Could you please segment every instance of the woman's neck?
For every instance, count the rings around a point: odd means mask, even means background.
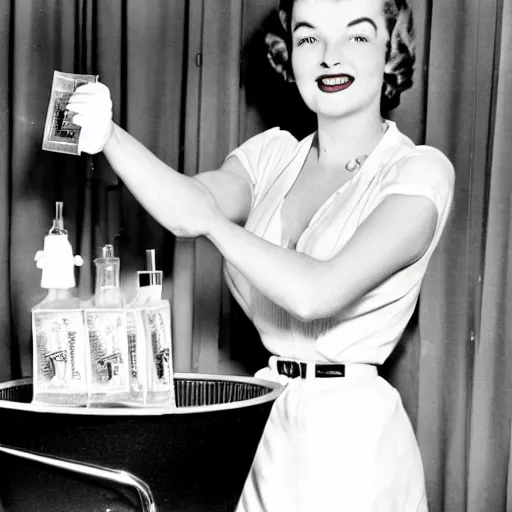
[[[318,163],[322,168],[335,170],[345,166],[348,161],[357,157],[366,156],[372,152],[383,136],[383,120],[380,114],[371,116],[352,116],[341,119],[323,118],[318,119],[317,141]]]

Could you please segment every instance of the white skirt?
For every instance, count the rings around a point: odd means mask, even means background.
[[[398,392],[382,378],[375,374],[340,378],[296,379],[290,380],[282,394],[275,401],[261,439],[237,508],[238,512],[427,512],[423,468],[416,438]],[[266,369],[256,375],[262,378],[278,380],[278,376]]]

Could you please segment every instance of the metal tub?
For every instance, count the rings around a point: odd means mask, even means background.
[[[108,408],[40,407],[32,404],[32,380],[24,379],[0,384],[0,509],[9,512],[103,511],[107,512],[138,511],[220,512],[234,510],[271,408],[282,388],[277,384],[248,377],[231,377],[194,374],[175,374],[177,409],[169,411],[140,408]]]

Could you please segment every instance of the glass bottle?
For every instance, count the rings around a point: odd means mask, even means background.
[[[102,248],[102,256],[94,260],[96,271],[95,293],[91,301],[83,305],[88,344],[87,356],[90,375],[89,390],[89,405],[99,402],[122,402],[128,400],[130,395],[130,388],[127,325],[122,296],[119,283],[120,261],[114,254],[114,249],[112,245],[108,244]]]
[[[73,293],[75,286],[74,266],[82,266],[83,261],[80,256],[74,256],[63,221],[63,202],[56,202],[56,213],[52,227],[44,240],[44,250],[37,252],[35,259],[37,267],[42,269],[41,287],[48,290],[46,297],[31,309],[33,342],[33,402],[38,403],[58,405],[86,405],[88,390],[85,356],[85,328],[79,300]]]

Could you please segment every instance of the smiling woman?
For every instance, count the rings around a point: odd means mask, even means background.
[[[165,227],[180,237],[206,237],[215,245],[226,261],[226,279],[233,294],[255,326],[266,349],[272,354],[268,366],[257,373],[259,377],[288,383],[285,391],[275,402],[239,502],[238,512],[310,512],[333,510],[376,512],[425,512],[427,508],[422,463],[414,433],[397,391],[378,376],[377,368],[393,352],[415,308],[425,270],[443,232],[453,198],[454,174],[452,165],[438,149],[415,145],[393,122],[382,117],[383,102],[388,108],[411,83],[413,45],[402,42],[413,36],[408,6],[384,0],[285,0],[280,15],[288,40],[273,47],[283,52],[281,62],[292,63],[285,76],[294,79],[305,104],[316,114],[317,130],[301,140],[276,127],[252,137],[228,155],[219,169],[189,177],[175,172],[112,121],[108,88],[99,82],[78,88],[67,106],[82,127],[81,150],[92,153],[103,150],[113,169],[151,215]]]
[[[400,101],[400,94],[412,86],[413,70],[415,59],[415,43],[412,11],[406,2],[402,0],[384,0],[383,10],[377,13],[377,19],[384,15],[384,25],[381,30],[385,39],[386,51],[383,83],[382,88],[381,107],[383,112],[389,112],[398,106]],[[268,51],[270,60],[274,67],[287,80],[293,77],[292,63],[289,57],[292,51],[293,42],[292,33],[292,12],[296,0],[282,0],[280,8],[280,16],[286,35],[283,39],[278,34],[272,34],[267,37]],[[378,28],[375,20],[370,17],[352,18],[347,24],[347,28],[352,28],[349,35],[354,42],[370,42],[376,39]],[[313,30],[314,28],[311,24],[298,21],[293,28],[293,33],[301,28]],[[336,33],[339,37],[342,33],[336,29]],[[314,1],[306,3],[314,5]],[[348,12],[346,18],[351,18]],[[340,8],[347,8],[341,4]],[[309,43],[314,41],[310,38]]]

